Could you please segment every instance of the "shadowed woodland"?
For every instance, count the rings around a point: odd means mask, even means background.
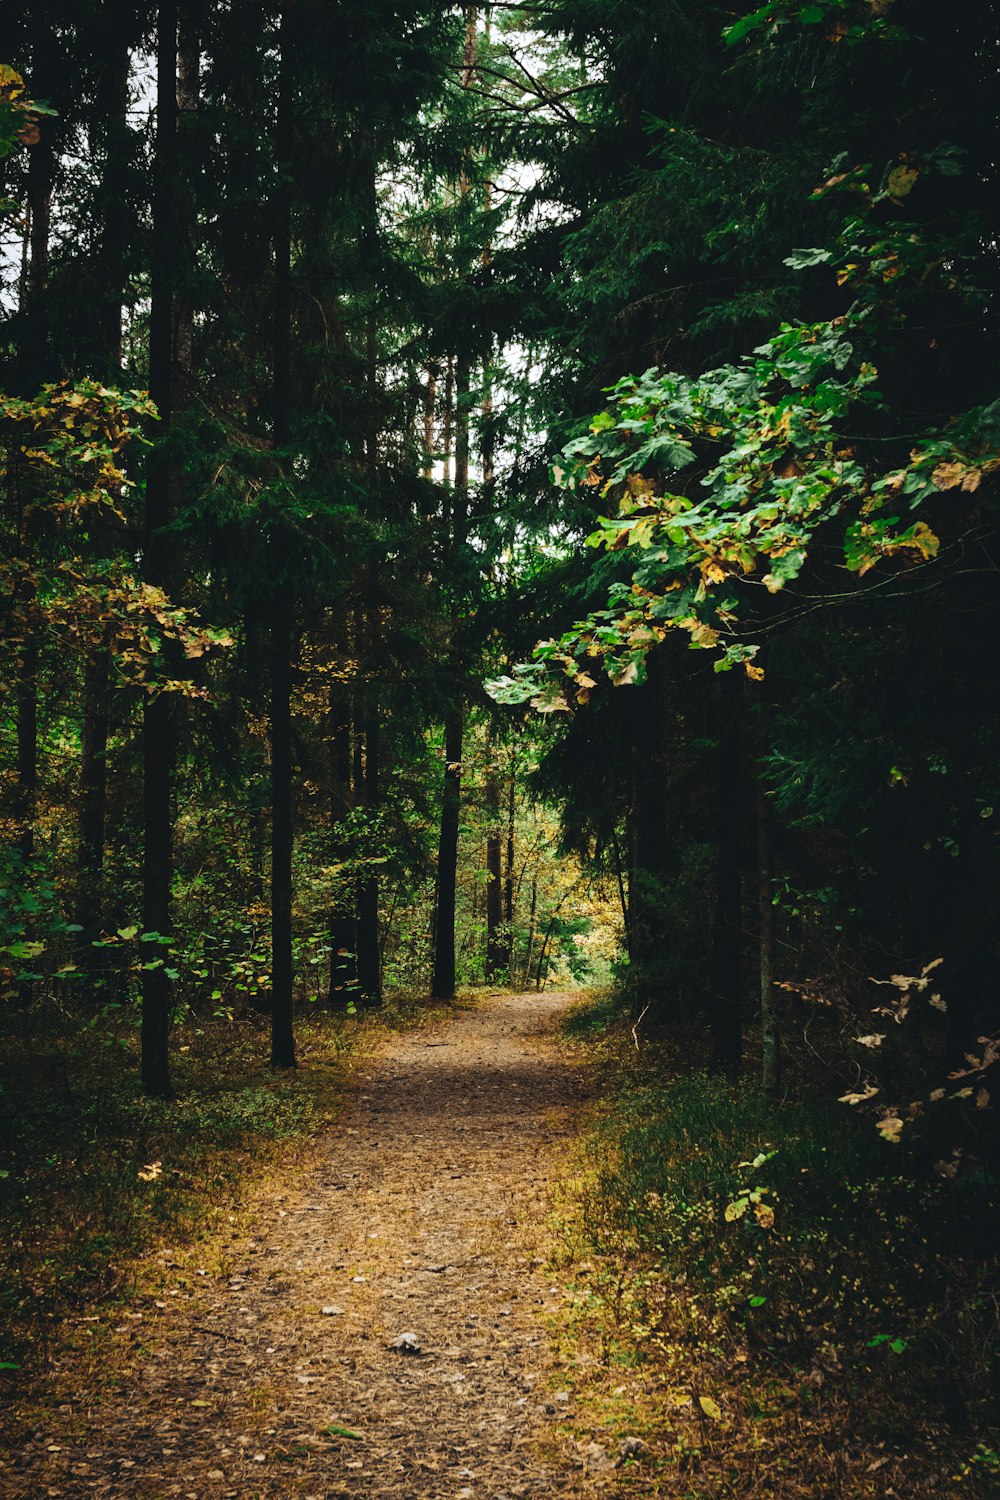
[[[428,1],[56,0],[6,17],[0,51],[0,943],[3,1494],[342,1495],[987,1496],[999,1481],[996,1263],[1000,741],[988,624],[1000,599],[996,26],[987,6],[952,14],[926,0],[772,0],[758,8],[678,0],[441,6]],[[217,1377],[247,1408],[240,1462],[215,1418],[158,1468],[167,1389],[140,1372],[208,1320],[194,1276],[243,1292],[258,1217],[312,1266],[285,1220],[283,1190],[313,1194],[331,1252],[314,1269],[375,1282],[344,1369],[373,1369],[409,1456],[401,1470],[385,1433],[353,1458],[355,1408],[298,1370]],[[437,1406],[465,1380],[451,1321],[483,1294],[495,1329],[520,1295],[510,1339],[477,1344],[484,1400],[502,1415],[467,1440],[386,1356],[393,1300],[414,1299],[406,1226],[426,1213],[443,1223],[424,1312],[443,1349]],[[82,1459],[90,1429],[54,1435],[55,1414],[116,1392],[149,1424],[145,1491],[116,1459]],[[507,1259],[475,1215],[493,1193],[513,1228]],[[254,1292],[257,1363],[286,1345]],[[381,1205],[370,1266],[361,1249],[365,1172]],[[337,1215],[328,1176],[367,1140]],[[141,1356],[120,1331],[144,1316],[157,1324]],[[450,1173],[468,1126],[486,1141]],[[217,1318],[208,1340],[250,1338]],[[284,1383],[306,1385],[293,1423]],[[294,1326],[314,1314],[296,1290]]]

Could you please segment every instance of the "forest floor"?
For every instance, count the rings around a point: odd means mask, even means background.
[[[83,1342],[60,1357],[53,1379],[59,1396],[36,1407],[34,1431],[0,1471],[0,1493],[13,1497],[59,1496],[184,1497],[392,1497],[462,1500],[591,1492],[593,1444],[545,1440],[565,1429],[571,1395],[558,1389],[545,1321],[565,1296],[545,1268],[551,1194],[596,1088],[582,1053],[556,1035],[571,996],[498,995],[415,1032],[392,1038],[353,1074],[340,1116],[321,1135],[299,1177],[261,1187],[252,1237],[233,1247],[223,1267],[204,1268],[186,1251],[161,1253],[159,1282],[114,1310],[117,1375],[94,1383]]]

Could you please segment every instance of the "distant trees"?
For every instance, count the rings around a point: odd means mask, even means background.
[[[70,13],[23,14],[8,40],[34,90],[53,106],[31,106],[14,70],[1,76],[11,221],[24,236],[23,264],[9,270],[0,335],[5,397],[4,674],[13,685],[0,728],[4,804],[15,845],[4,867],[4,986],[26,1005],[55,982],[88,1015],[142,1000],[140,1073],[149,1092],[170,1093],[170,1029],[192,1010],[234,1015],[247,1005],[270,1013],[274,1065],[294,1064],[293,1010],[309,998],[337,1006],[378,1005],[385,985],[431,986],[441,998],[485,975],[535,977],[537,925],[561,896],[551,823],[540,833],[514,784],[531,755],[503,770],[504,815],[494,815],[499,773],[483,771],[489,712],[480,684],[493,617],[477,621],[477,607],[497,592],[495,520],[502,342],[517,337],[506,290],[493,291],[490,249],[502,214],[493,207],[497,143],[483,132],[476,70],[496,46],[488,17],[425,6],[337,11],[312,2],[234,7],[185,0],[128,10],[111,0]]]

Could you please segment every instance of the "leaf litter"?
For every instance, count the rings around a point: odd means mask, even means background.
[[[186,1275],[174,1257],[164,1264],[173,1285],[142,1301],[145,1322],[134,1325],[123,1368],[101,1392],[88,1389],[93,1372],[80,1350],[69,1350],[57,1375],[59,1407],[37,1408],[38,1427],[0,1469],[0,1494],[19,1500],[56,1490],[65,1495],[173,1500],[177,1497],[355,1497],[359,1500],[452,1500],[460,1494],[486,1500],[588,1495],[615,1459],[546,1440],[553,1421],[545,1384],[556,1372],[543,1320],[562,1295],[543,1271],[551,1192],[595,1086],[578,1054],[553,1036],[572,996],[494,995],[476,1006],[455,1008],[430,1045],[425,1033],[393,1038],[357,1074],[341,1120],[331,1121],[300,1181],[261,1191],[253,1236],[240,1246],[226,1276]]]

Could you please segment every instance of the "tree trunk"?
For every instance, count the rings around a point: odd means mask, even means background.
[[[537,876],[532,877],[527,941],[523,971],[523,982],[526,987],[530,981],[531,969],[536,932],[538,891]]]
[[[23,887],[27,895],[34,883],[38,781],[38,679],[40,656],[35,620],[36,592],[30,569],[38,540],[36,524],[29,511],[22,512],[20,541],[29,571],[24,590],[24,632],[20,645],[14,691],[16,727],[16,807],[17,841]],[[52,126],[46,120],[37,143],[29,150],[27,178],[28,255],[23,282],[23,309],[26,314],[27,334],[18,358],[19,377],[26,390],[51,377],[48,359],[49,331],[48,290],[52,192],[56,159]],[[44,26],[32,61],[36,83],[51,87],[57,84],[61,56],[52,25]],[[28,1005],[32,997],[32,981],[26,980],[19,985],[19,1002]],[[30,919],[25,927],[25,938],[34,936]]]
[[[647,685],[637,690],[646,694],[645,739],[636,749],[632,801],[627,818],[630,857],[629,870],[630,981],[633,1019],[643,1013],[645,1027],[660,1029],[669,1021],[673,993],[666,961],[669,954],[665,907],[669,874],[669,789],[667,751],[671,738],[668,720],[669,671],[663,655],[652,651],[647,660]]]
[[[512,762],[508,787],[506,858],[504,882],[504,966],[508,973],[512,973],[514,929],[515,887],[516,781]]]
[[[352,806],[350,725],[343,687],[338,685],[330,688],[329,701],[330,818],[333,863],[337,863],[342,853],[340,825]],[[344,1008],[353,998],[357,982],[356,948],[357,944],[355,901],[346,900],[342,892],[340,898],[331,902],[329,925],[330,961],[329,1006],[334,1009]]]
[[[717,678],[720,724],[717,757],[717,849],[715,910],[713,928],[709,1007],[714,1066],[734,1077],[740,1072],[742,1045],[742,955],[740,855],[741,851],[741,816],[742,728],[744,689],[740,674],[734,670]]]
[[[293,1025],[292,882],[293,832],[292,804],[291,715],[293,614],[288,559],[283,557],[272,608],[270,663],[270,709],[272,830],[271,896],[272,916],[271,1067],[292,1069],[296,1064]],[[291,183],[289,161],[279,161],[273,207],[274,238],[273,437],[280,473],[287,477],[289,466],[285,450],[289,437],[291,359]],[[289,148],[292,125],[292,74],[287,6],[281,20],[276,136],[280,151]]]
[[[134,240],[134,225],[128,192],[131,139],[128,120],[130,49],[136,30],[134,10],[118,0],[108,0],[104,8],[101,47],[103,57],[96,96],[97,127],[103,148],[100,263],[101,287],[96,309],[98,347],[102,378],[115,385],[122,379],[122,311],[125,293],[127,248]],[[76,920],[81,928],[77,942],[79,966],[96,982],[104,965],[104,952],[93,945],[100,937],[104,915],[104,858],[108,773],[110,653],[98,642],[84,664],[76,890]],[[96,536],[103,541],[105,527],[94,521]]]
[[[612,829],[611,838],[615,868],[616,879],[623,924],[623,932],[626,953],[631,961],[634,955],[629,904],[626,890],[620,844],[617,829]]]
[[[381,967],[379,917],[379,880],[373,870],[364,874],[359,882],[357,916],[357,956],[359,997],[366,1006],[381,1005]],[[364,737],[364,774],[363,787],[364,805],[372,822],[377,815],[380,803],[380,749],[379,740],[380,726],[377,706],[371,704],[366,711]]]
[[[34,885],[35,840],[38,778],[38,685],[39,653],[38,640],[33,625],[29,623],[20,651],[15,690],[16,706],[16,749],[18,849],[20,860],[21,878],[26,894]],[[30,1003],[33,991],[32,982],[26,978],[19,986],[19,1001],[23,1006]],[[30,919],[25,928],[25,938],[33,936]]]
[[[85,664],[84,671],[79,802],[76,921],[82,929],[78,939],[81,965],[96,979],[101,951],[93,946],[101,935],[104,907],[104,861],[107,785],[107,756],[109,729],[109,692],[110,658],[107,651],[99,646]]]
[[[432,997],[439,1000],[454,1000],[456,987],[456,964],[455,941],[456,898],[461,786],[461,764],[463,745],[463,708],[459,706],[445,721],[445,764],[436,884],[434,968],[433,972]]]
[[[292,895],[292,859],[293,847],[291,766],[291,613],[287,596],[283,593],[272,606],[270,665],[270,715],[272,826],[271,831],[272,984],[271,997],[271,1065],[275,1068],[293,1068],[296,1064],[293,1025]]]
[[[176,239],[176,123],[177,0],[160,0],[157,37],[157,122],[153,174],[153,220],[150,325],[150,393],[160,414],[159,440],[149,454],[147,474],[144,575],[148,583],[167,589],[169,570],[164,529],[170,521],[172,475],[163,444],[169,435],[173,400],[173,327]],[[174,769],[174,725],[169,693],[146,697],[143,716],[143,932],[170,935],[172,854],[171,794]],[[168,1051],[171,994],[163,946],[150,940],[142,945],[141,1077],[147,1093],[166,1097],[171,1091]]]
[[[782,1043],[780,1019],[773,977],[774,955],[774,912],[771,870],[770,810],[759,763],[755,768],[755,802],[757,849],[757,891],[759,931],[760,1019],[762,1039],[762,1082],[766,1093],[773,1097],[780,1093],[782,1077]]]
[[[502,869],[501,862],[500,785],[495,770],[491,768],[486,779],[486,798],[489,818],[486,853],[487,884],[486,893],[487,927],[487,947],[485,977],[492,980],[503,972],[505,955],[502,934]]]

